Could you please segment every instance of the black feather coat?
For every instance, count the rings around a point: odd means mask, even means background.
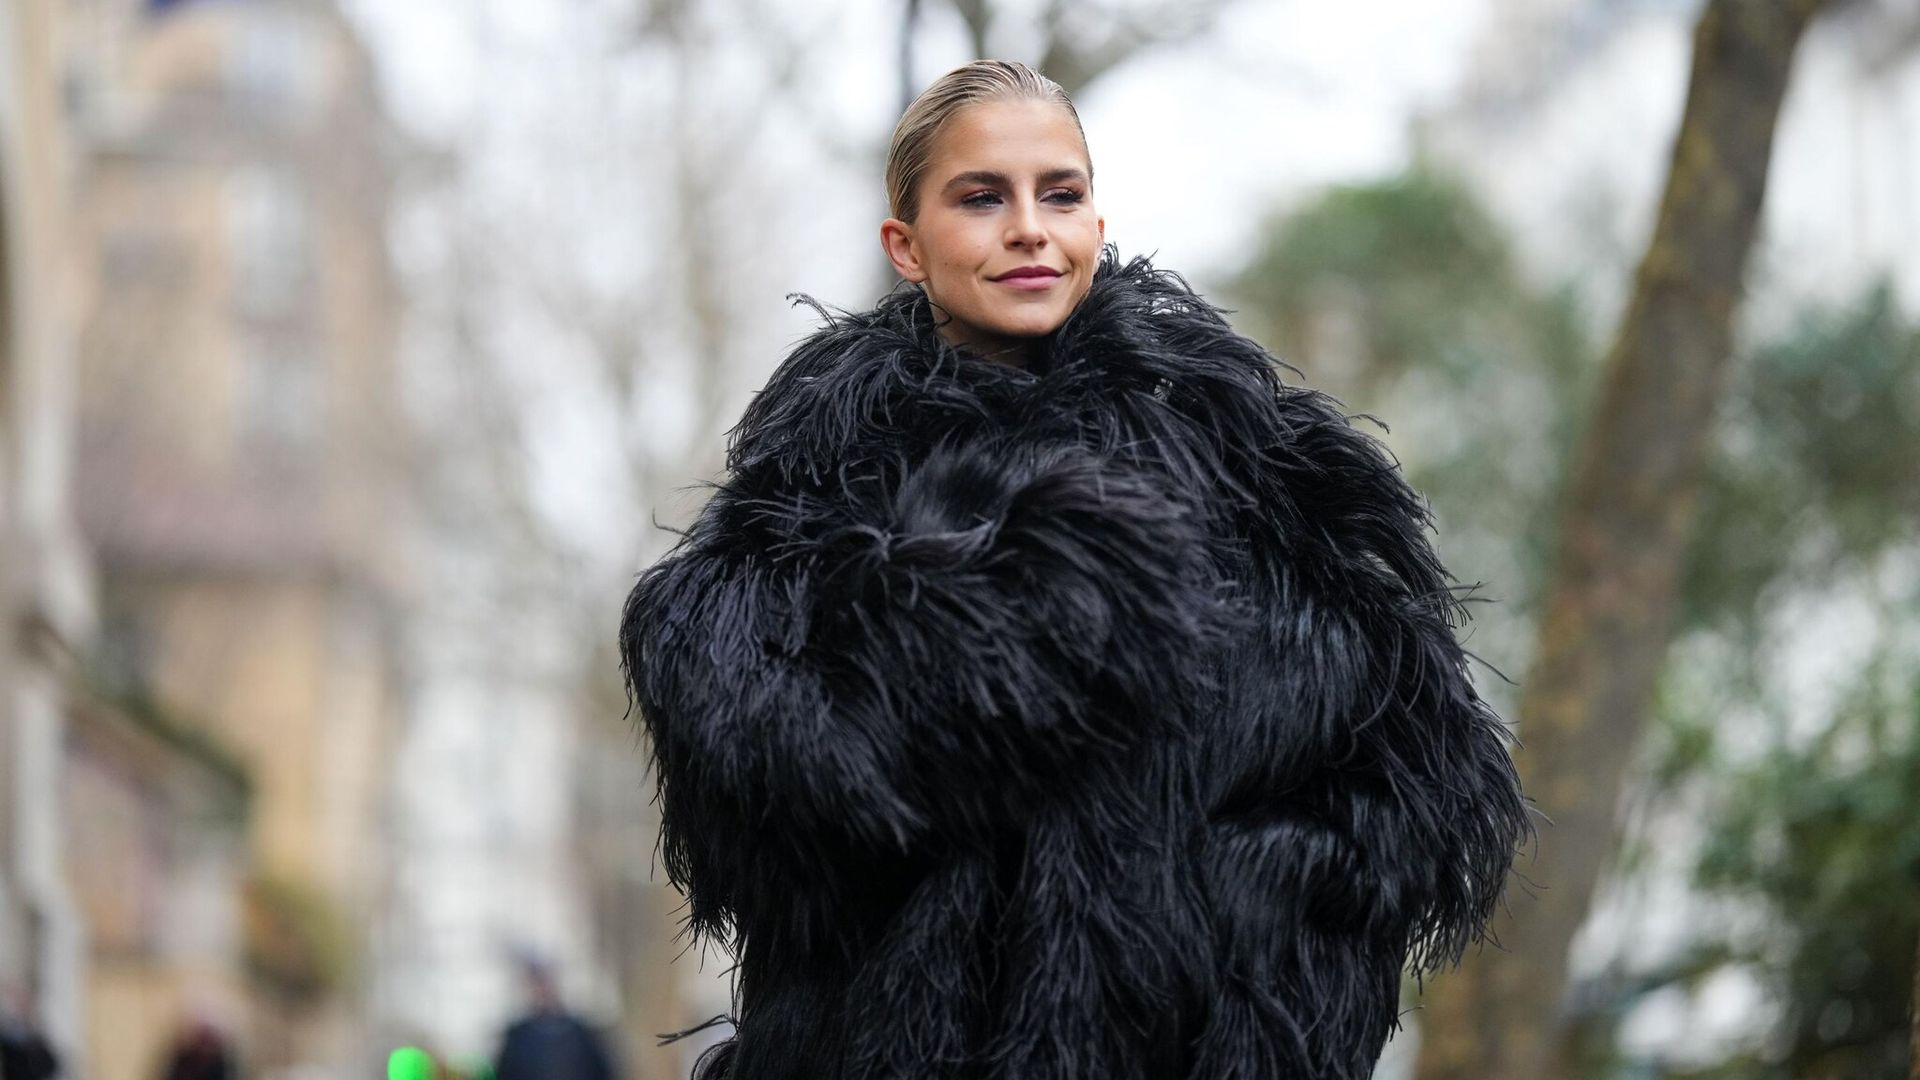
[[[1378,441],[1356,428],[1325,393],[1282,383],[1277,362],[1170,272],[1106,246],[1088,293],[1027,369],[945,347],[923,292],[898,288],[870,312],[836,314],[793,350],[732,432],[726,480],[671,554],[642,575],[627,601],[619,637],[628,687],[652,742],[669,879],[688,896],[687,930],[736,956],[735,1037],[707,1054],[699,1072],[712,1080],[1312,1080],[1368,1077],[1397,1018],[1400,973],[1446,967],[1481,936],[1529,823],[1499,718],[1477,697],[1452,630],[1465,611],[1427,540],[1429,513]]]

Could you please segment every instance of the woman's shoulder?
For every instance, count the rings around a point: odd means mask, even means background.
[[[1047,370],[1069,397],[1091,397],[1132,405],[1139,400],[1128,392],[1145,389],[1166,406],[1220,439],[1270,447],[1303,425],[1349,423],[1339,400],[1308,385],[1304,373],[1234,326],[1228,317],[1235,312],[1199,293],[1179,271],[1155,265],[1152,255],[1137,255],[1122,262],[1110,243],[1087,297],[1055,335]]]
[[[835,309],[803,293],[790,294],[788,299],[813,307],[823,321],[785,355],[729,433],[728,467],[735,472],[774,468],[783,476],[845,468],[869,457],[897,455],[904,447],[927,445],[992,416],[1024,372],[968,357],[940,341],[927,298],[918,289],[896,288],[867,311]]]
[[[1156,264],[1155,255],[1141,254],[1122,260],[1113,244],[1107,245],[1086,296],[1052,337],[1047,368],[1050,375],[1067,382],[1103,383],[1116,392],[1146,385],[1164,400],[1195,397],[1180,390],[1191,387],[1202,399],[1219,396],[1266,399],[1280,394],[1284,364],[1253,338],[1237,330],[1227,317],[1233,311],[1202,296],[1180,271]]]

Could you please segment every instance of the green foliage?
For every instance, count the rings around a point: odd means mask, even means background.
[[[1717,1068],[1676,1076],[1769,1078],[1840,1077],[1897,1080],[1906,1076],[1908,995],[1920,930],[1920,706],[1920,681],[1910,660],[1879,654],[1843,700],[1832,724],[1804,747],[1781,746],[1726,777],[1698,868],[1698,883],[1715,893],[1760,898],[1776,916],[1780,934],[1759,940],[1722,939],[1723,962],[1742,966],[1762,978],[1783,1006],[1783,1015],[1768,1042]]]
[[[346,990],[354,975],[353,958],[359,949],[356,934],[344,915],[325,892],[303,879],[263,872],[249,880],[244,894],[244,950],[247,967],[253,976],[292,1002],[311,1003]]]
[[[1416,172],[1376,183],[1332,189],[1313,204],[1276,224],[1266,245],[1243,272],[1235,292],[1278,324],[1265,327],[1289,354],[1312,349],[1303,328],[1315,309],[1343,286],[1360,290],[1364,306],[1370,382],[1395,380],[1412,371],[1442,366],[1466,374],[1482,357],[1474,350],[1450,348],[1481,336],[1485,319],[1527,304],[1516,292],[1508,244],[1490,217],[1461,185],[1435,173]]]
[[[147,683],[111,677],[108,665],[96,659],[80,667],[82,685],[88,693],[119,716],[205,768],[220,782],[215,790],[226,821],[238,823],[250,815],[254,791],[253,775],[241,755],[213,732],[210,724],[163,701]]]
[[[1807,311],[1794,333],[1739,364],[1723,410],[1701,501],[1699,530],[1686,567],[1681,627],[1715,626],[1730,631],[1756,627],[1784,593],[1822,587],[1863,571],[1884,551],[1914,535],[1920,520],[1920,333],[1902,324],[1889,288],[1881,283],[1850,309]]]
[[[1920,534],[1920,331],[1902,321],[1884,284],[1846,308],[1807,311],[1788,337],[1758,350],[1738,366],[1712,450],[1681,605],[1682,632],[1721,643],[1690,670],[1669,670],[1666,695],[1656,728],[1651,780],[1656,789],[1709,794],[1695,884],[1709,894],[1758,906],[1771,929],[1761,935],[1713,932],[1668,970],[1621,992],[1620,1012],[1638,995],[1730,966],[1756,977],[1779,1007],[1781,1016],[1764,1038],[1709,1068],[1664,1073],[1693,1080],[1805,1077],[1906,1077],[1907,1006],[1920,931],[1920,674],[1920,642],[1903,632],[1920,614],[1920,592],[1888,569],[1920,565],[1913,537]],[[1867,659],[1838,677],[1845,689],[1826,716],[1805,716],[1805,705],[1789,699],[1783,673],[1810,648],[1823,651],[1851,644]],[[1863,612],[1845,623],[1855,641],[1808,640],[1798,620],[1809,599],[1850,597]],[[1762,718],[1763,746],[1742,751],[1724,717]]]

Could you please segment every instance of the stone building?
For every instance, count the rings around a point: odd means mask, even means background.
[[[72,6],[43,0],[0,5],[0,623],[7,631],[0,639],[0,1007],[28,1012],[50,1036],[69,1076],[146,1077],[180,1010],[242,1004],[247,995],[238,946],[238,904],[248,780],[243,768],[206,739],[172,725],[147,702],[104,688],[97,676],[97,578],[76,522],[72,454],[76,434],[77,336],[94,264],[80,244],[74,190],[85,161],[70,115]]]
[[[98,565],[100,642],[89,675],[108,699],[137,701],[180,731],[245,769],[250,791],[245,847],[249,874],[237,908],[248,985],[241,1017],[251,1063],[268,1075],[290,1068],[359,1076],[378,1049],[368,1037],[369,940],[387,891],[386,795],[403,702],[397,611],[403,580],[396,523],[400,454],[393,363],[397,303],[385,250],[388,142],[370,68],[356,38],[332,4],[313,0],[157,5],[118,0],[73,0],[67,87],[81,162],[74,179],[75,234],[88,279],[77,322],[76,514]]]

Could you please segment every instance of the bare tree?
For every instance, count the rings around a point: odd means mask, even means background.
[[[1732,321],[1764,196],[1775,127],[1797,43],[1826,0],[1711,0],[1696,29],[1690,86],[1658,221],[1606,366],[1596,413],[1577,453],[1563,506],[1535,664],[1517,709],[1524,746],[1518,758],[1524,785],[1554,825],[1541,834],[1538,857],[1522,867],[1545,891],[1516,901],[1494,927],[1502,949],[1481,951],[1438,985],[1422,1025],[1420,1080],[1518,1080],[1560,1075],[1560,1015],[1570,943],[1587,914],[1596,884],[1613,848],[1615,804],[1664,659],[1676,579],[1691,531],[1706,445],[1731,346]]]
[[[1079,0],[1050,0],[1040,15],[1041,42],[1035,52],[1037,68],[1075,96],[1102,75],[1151,48],[1191,40],[1212,27],[1223,4],[1218,0],[1173,0],[1135,5],[1098,4]],[[989,57],[989,35],[1001,13],[987,0],[951,0],[967,29],[975,57]]]

